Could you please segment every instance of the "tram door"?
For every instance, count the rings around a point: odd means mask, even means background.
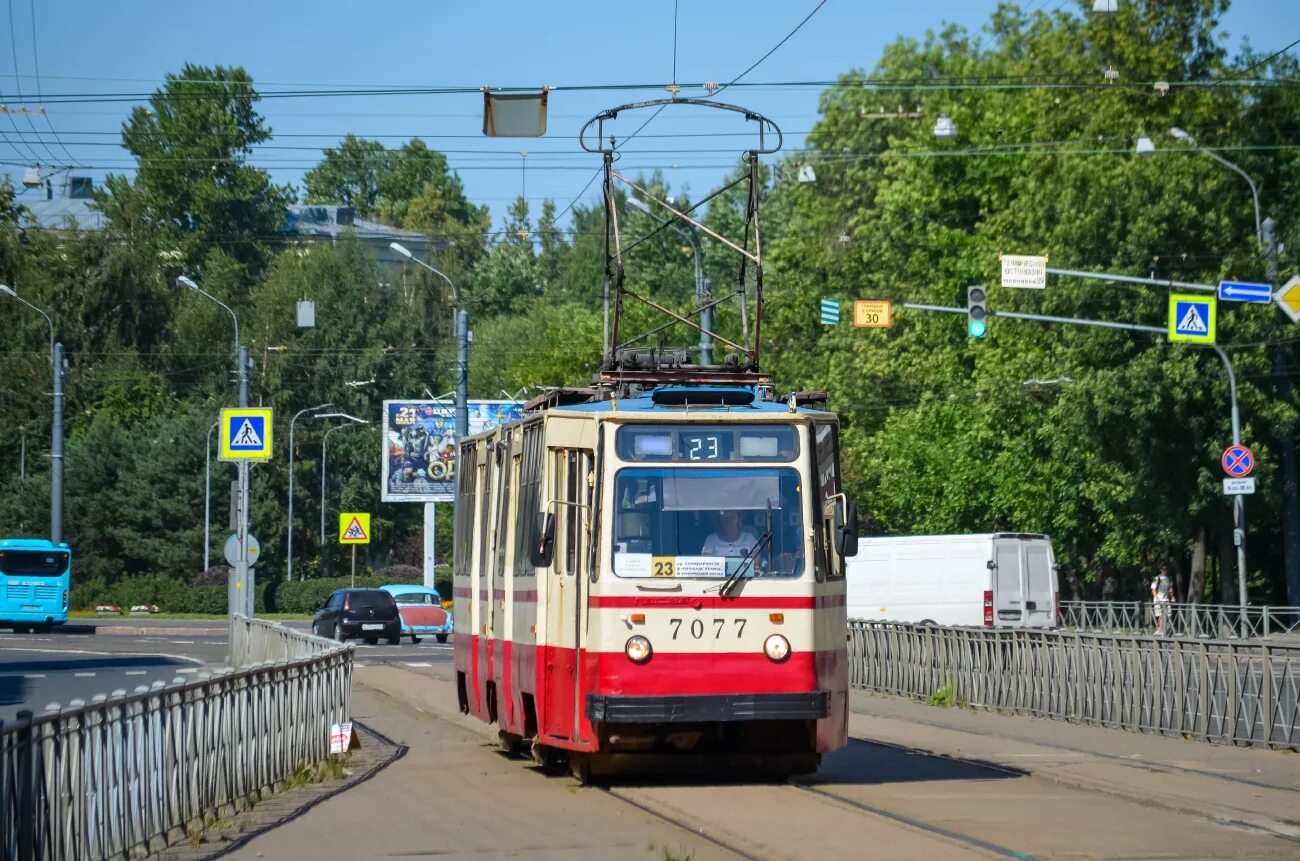
[[[581,664],[585,633],[585,610],[589,530],[593,487],[593,451],[578,449],[551,449],[550,454],[556,492],[552,505],[556,523],[556,541],[554,561],[549,572],[546,606],[549,647],[546,655],[545,678],[545,705],[541,731],[550,738],[577,741],[581,724]]]

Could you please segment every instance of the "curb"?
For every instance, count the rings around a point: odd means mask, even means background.
[[[91,625],[92,632],[96,635],[125,636],[220,636],[228,634],[228,630],[224,627],[218,628],[176,627],[146,626],[106,625],[99,626]]]

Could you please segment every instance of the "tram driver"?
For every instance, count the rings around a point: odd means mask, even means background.
[[[758,536],[742,527],[741,513],[737,510],[724,510],[719,513],[717,530],[706,538],[700,552],[704,556],[744,557],[750,554],[758,542]]]

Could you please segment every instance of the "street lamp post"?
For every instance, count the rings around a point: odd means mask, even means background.
[[[255,576],[248,562],[248,540],[251,497],[250,464],[244,459],[238,463],[239,496],[237,531],[238,552],[234,575],[228,582],[228,618],[232,643],[236,615],[244,615],[251,618],[255,611]],[[240,407],[248,407],[248,381],[247,377],[248,351],[240,342],[238,318],[233,309],[202,289],[192,278],[182,275],[176,279],[176,284],[196,292],[223,308],[230,316],[233,322]]]
[[[230,316],[233,321],[237,363],[237,376],[239,388],[239,407],[248,407],[249,403],[247,370],[248,362],[248,349],[240,344],[239,325],[236,313],[227,305],[209,293],[205,291],[193,280],[183,275],[176,279],[178,285],[186,287],[198,293],[223,308]]]
[[[389,244],[392,250],[443,279],[451,288],[456,350],[455,383],[454,389],[456,440],[462,440],[469,434],[468,419],[468,355],[469,333],[468,313],[460,305],[458,292],[454,283],[447,275],[429,264],[417,258],[402,244],[394,242]],[[424,575],[425,585],[430,587],[434,585],[435,556],[433,543],[436,530],[437,502],[426,502],[424,508],[424,520],[426,555]]]
[[[427,263],[415,257],[411,251],[399,243],[393,242],[389,244],[392,250],[441,278],[448,284],[452,292],[452,305],[454,310],[455,336],[457,347],[455,396],[456,432],[458,439],[468,435],[467,379],[468,373],[468,313],[461,308],[457,289],[453,281],[444,273]]]
[[[205,450],[205,468],[204,533],[203,570],[207,571],[210,567],[210,501],[211,447],[212,435],[219,425],[219,421],[213,423],[208,432]]]
[[[326,503],[328,438],[334,432],[359,425],[368,425],[369,421],[344,414],[338,414],[339,417],[347,419],[346,423],[333,426],[325,431],[322,441],[321,467],[320,506],[320,539],[321,555],[323,560],[326,543]]]
[[[51,485],[50,541],[56,545],[63,543],[64,509],[64,439],[63,416],[63,354],[62,345],[56,342],[52,320],[45,311],[21,297],[9,286],[0,284],[0,293],[15,299],[44,317],[48,327],[52,374]]]
[[[1241,176],[1247,183],[1251,191],[1254,208],[1255,226],[1255,234],[1258,245],[1263,245],[1259,200],[1257,187],[1252,179],[1242,168],[1219,155],[1214,151],[1199,144],[1189,133],[1178,127],[1170,128],[1170,133],[1174,138],[1186,141],[1190,146]]]
[[[296,421],[306,413],[315,413],[333,406],[333,403],[324,403],[298,411],[291,419],[289,439],[289,455],[288,460],[289,476],[287,512],[286,563],[286,581],[292,581],[293,567],[294,510],[295,460],[296,453],[294,437]]]
[[[701,248],[695,235],[671,222],[666,222],[670,228],[689,243],[693,253],[696,299],[701,316],[700,325],[701,331],[698,345],[700,365],[712,365],[713,338],[711,334],[713,327],[713,305],[709,302],[708,283],[704,275]],[[629,196],[627,201],[636,208],[653,217],[651,210],[644,202],[637,198]]]

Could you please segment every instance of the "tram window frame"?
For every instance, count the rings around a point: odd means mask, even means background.
[[[479,465],[478,460],[477,443],[471,442],[460,445],[460,460],[457,466],[458,488],[459,492],[455,511],[456,529],[455,554],[453,572],[459,576],[469,576],[472,569],[472,562],[477,495],[476,486]]]
[[[809,429],[810,437],[810,453],[818,508],[815,552],[818,556],[817,580],[838,580],[846,577],[845,564],[836,551],[831,531],[834,527],[834,511],[827,512],[828,506],[835,506],[837,498],[842,498],[842,469],[840,461],[838,426],[834,421],[821,420],[812,422]],[[824,448],[818,431],[823,427],[829,430],[829,445]],[[823,462],[832,469],[829,487],[823,479]],[[830,457],[829,461],[823,461],[826,454]]]
[[[512,441],[510,431],[505,431],[500,439],[495,445],[499,471],[498,480],[497,527],[494,541],[495,549],[495,560],[494,565],[496,577],[503,579],[507,573],[505,564],[507,552],[506,540],[508,532],[512,486],[512,482],[515,460],[511,453]]]
[[[482,576],[487,574],[489,570],[487,558],[490,540],[491,524],[492,477],[490,471],[493,466],[493,453],[489,444],[484,461],[479,464],[479,490],[482,495],[480,505],[478,518],[479,524],[479,547],[476,556],[478,573]]]
[[[580,485],[579,452],[575,448],[566,451],[565,464],[565,486],[564,507],[566,508],[564,557],[565,561],[565,573],[570,576],[576,573],[580,556],[579,538],[580,514],[578,510]]]
[[[522,439],[522,459],[517,493],[518,509],[515,527],[515,577],[535,576],[536,568],[531,562],[530,548],[537,539],[535,528],[539,513],[543,511],[543,477],[545,462],[543,427],[539,422],[524,427]]]

